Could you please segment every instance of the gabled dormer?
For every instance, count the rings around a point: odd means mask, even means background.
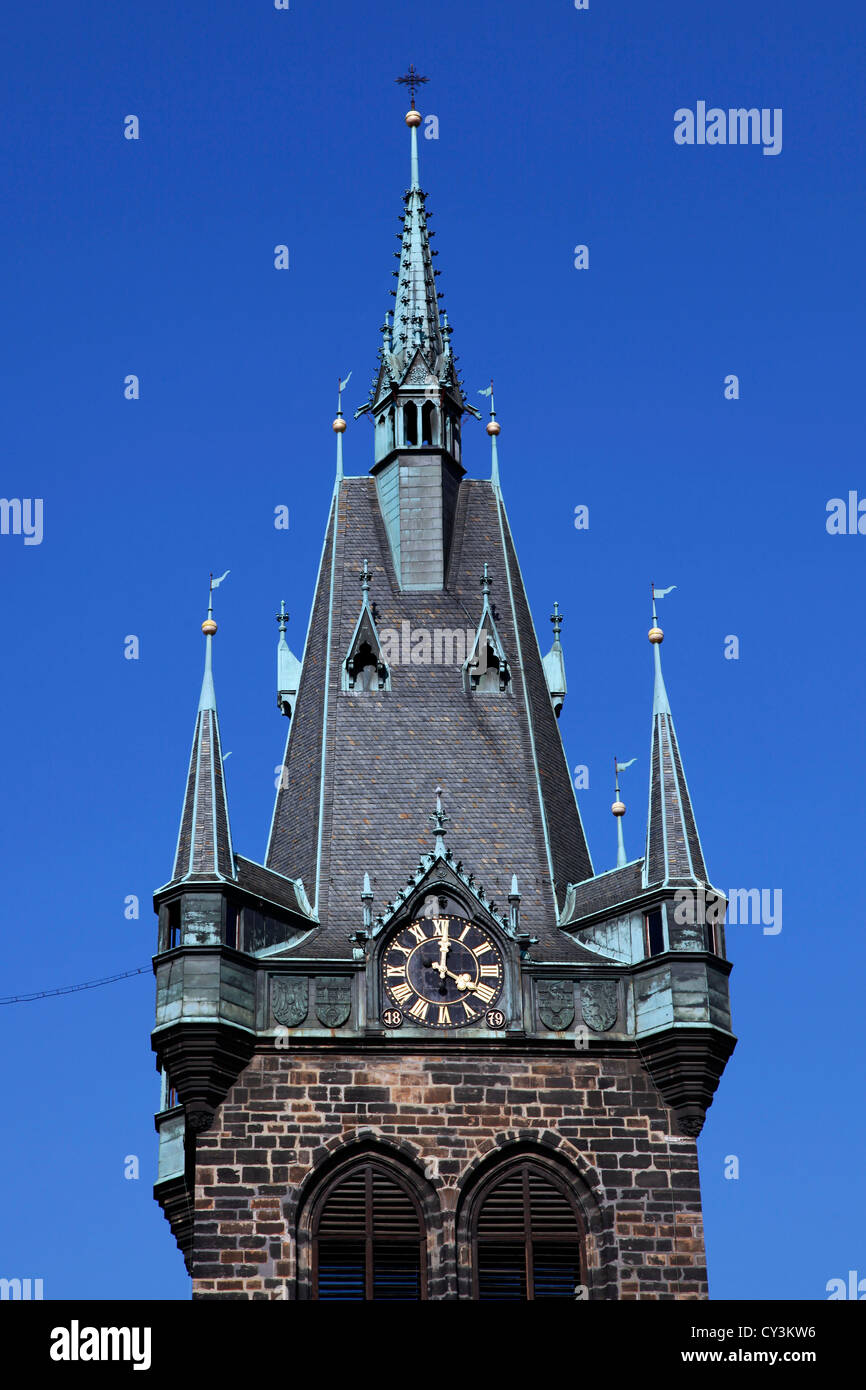
[[[481,694],[507,691],[511,677],[508,661],[495,622],[489,596],[491,584],[487,563],[485,561],[480,582],[482,591],[482,610],[472,647],[463,666],[464,689],[469,693]]]
[[[390,690],[390,670],[384,656],[372,609],[369,600],[369,592],[372,576],[365,558],[360,577],[362,596],[361,608],[343,665],[342,676],[342,687],[344,691],[361,694],[366,692]]]

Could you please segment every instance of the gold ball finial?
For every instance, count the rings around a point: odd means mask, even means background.
[[[207,618],[202,624],[202,631],[205,636],[212,636],[218,631],[217,624],[212,618]]]
[[[615,800],[611,807],[612,814],[616,817],[622,817],[626,812],[626,805],[620,800]]]
[[[408,127],[413,128],[417,128],[422,122],[422,114],[413,107],[405,116],[405,122]]]
[[[344,433],[347,427],[346,421],[342,416],[338,416],[333,420],[332,429],[339,434]]]
[[[664,635],[662,630],[659,626],[655,625],[648,631],[648,638],[651,644],[660,644],[663,640]]]
[[[486,426],[486,431],[489,436],[498,436],[501,431],[501,426],[495,419],[491,419]]]

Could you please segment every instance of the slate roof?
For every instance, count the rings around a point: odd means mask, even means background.
[[[336,517],[333,509],[315,597],[301,680],[285,758],[286,774],[276,804],[266,864],[291,878],[300,876],[322,925],[304,945],[304,955],[349,956],[348,934],[361,924],[360,894],[364,872],[370,873],[376,914],[434,845],[430,822],[437,780],[443,784],[449,846],[500,905],[506,902],[512,873],[519,877],[522,927],[540,939],[532,954],[539,959],[576,959],[577,948],[554,924],[567,884],[588,877],[592,870],[559,731],[546,686],[538,646],[501,497],[490,482],[464,479],[460,484],[445,590],[403,593],[397,581],[373,478],[345,478],[339,483]],[[481,611],[480,574],[486,560],[492,580],[491,603],[512,676],[508,692],[466,693],[460,664],[392,665],[390,691],[344,692],[340,675],[360,610],[359,572],[366,557],[373,576],[370,595],[380,636],[408,621],[412,629],[475,629]],[[321,827],[319,814],[323,720],[326,727]],[[325,711],[325,671],[330,652]]]
[[[645,886],[659,883],[707,881],[707,873],[690,797],[684,774],[673,720],[661,673],[660,657],[656,648],[656,686],[651,747],[650,792],[644,879]]]
[[[621,905],[644,892],[643,875],[643,858],[608,872],[573,885],[567,905],[567,917],[563,915],[562,926],[574,924],[585,918],[606,910],[614,911]]]
[[[172,880],[200,881],[234,877],[234,864],[223,771],[219,729],[211,670],[211,650],[212,638],[208,637],[206,670],[195,728],[174,865]]]

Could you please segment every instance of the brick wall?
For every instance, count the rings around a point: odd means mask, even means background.
[[[309,1236],[305,1220],[316,1184],[354,1146],[377,1145],[407,1164],[422,1195],[428,1232],[429,1298],[468,1297],[469,1247],[459,1236],[463,1197],[496,1155],[533,1145],[568,1173],[586,1220],[589,1297],[593,1299],[704,1298],[707,1292],[696,1146],[694,1140],[670,1134],[669,1113],[637,1059],[581,1057],[551,1050],[505,1055],[348,1053],[312,1051],[256,1055],[227,1096],[211,1129],[198,1137],[193,1258],[194,1297],[299,1298],[309,1297]]]

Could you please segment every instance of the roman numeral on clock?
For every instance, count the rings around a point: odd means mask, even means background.
[[[421,998],[418,998],[408,1012],[413,1016],[421,1020],[426,1020],[429,1009],[429,1002]]]
[[[497,965],[481,964],[479,972],[481,977],[497,978],[499,973],[499,969]]]
[[[386,972],[388,978],[404,978],[406,971],[406,964],[404,963],[401,965],[394,965],[388,964]]]
[[[398,1003],[403,1004],[411,997],[413,992],[410,985],[403,983],[392,988],[391,992],[393,996]]]
[[[451,1019],[448,1007],[444,1005],[440,1005],[438,1009],[438,1024],[443,1025],[451,1025]]]
[[[419,924],[415,924],[409,928],[410,934],[415,937],[415,940],[419,943],[423,942],[429,939],[427,936],[424,926]]]
[[[492,987],[478,983],[473,992],[481,999],[484,1004],[489,1004],[495,996],[496,991]]]

